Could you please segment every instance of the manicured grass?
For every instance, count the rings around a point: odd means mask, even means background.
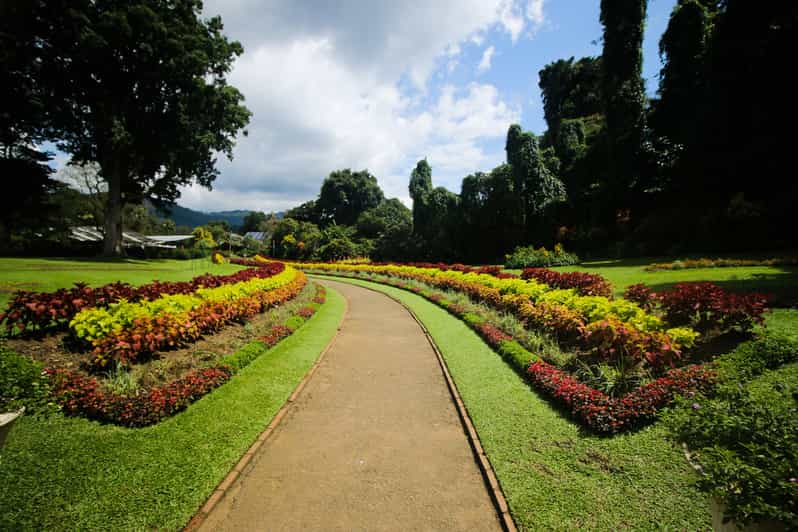
[[[187,410],[154,426],[142,429],[127,429],[57,414],[46,419],[24,416],[12,430],[0,457],[0,530],[102,529],[109,530],[179,529],[186,523],[273,417],[334,335],[345,309],[345,301],[336,291],[328,289],[326,304],[297,332],[260,356],[223,386],[190,406]]]
[[[0,309],[4,309],[14,291],[21,290],[44,292],[70,287],[76,282],[85,282],[92,286],[98,286],[120,280],[135,285],[139,285],[157,279],[163,281],[187,280],[193,277],[207,272],[219,275],[233,273],[243,267],[229,264],[215,265],[209,258],[188,260],[158,259],[148,260],[126,259],[72,259],[50,258],[0,258]]]
[[[708,499],[693,487],[694,473],[687,464],[681,451],[666,439],[661,425],[653,425],[638,432],[605,438],[589,435],[559,413],[533,391],[525,381],[462,322],[434,304],[406,291],[364,281],[334,278],[341,281],[376,289],[399,299],[415,312],[428,329],[443,354],[501,484],[517,525],[526,530],[647,530],[660,529],[683,530],[707,530],[711,528]]]

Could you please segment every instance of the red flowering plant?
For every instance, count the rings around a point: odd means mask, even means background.
[[[87,418],[130,427],[140,427],[153,424],[184,409],[191,403],[227,381],[231,376],[230,369],[225,366],[196,370],[167,384],[138,395],[123,395],[105,391],[95,377],[86,376],[66,370],[44,370],[50,379],[55,400],[67,415],[79,415]]]
[[[610,434],[638,427],[654,419],[661,408],[670,404],[677,395],[709,392],[715,384],[716,376],[714,370],[707,366],[691,366],[671,370],[664,376],[640,387],[620,398],[613,398],[581,382],[566,372],[543,361],[539,361],[529,365],[528,374],[535,386],[564,406],[571,414],[597,432]]]
[[[742,332],[750,332],[754,325],[764,323],[764,313],[768,310],[767,306],[768,298],[761,294],[737,294],[728,292],[711,282],[679,283],[670,290],[659,293],[658,298],[667,321],[675,325],[687,324],[698,330],[705,331],[714,330],[721,333],[736,329]]]
[[[521,275],[521,279],[534,279],[551,287],[565,289],[574,288],[580,295],[589,296],[600,296],[612,298],[612,286],[602,275],[580,272],[559,272],[545,268],[525,268]]]
[[[648,312],[652,311],[657,302],[657,295],[648,287],[645,284],[639,283],[628,286],[624,293],[624,298],[628,300],[636,303]]]

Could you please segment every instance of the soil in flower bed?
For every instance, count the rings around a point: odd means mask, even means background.
[[[246,322],[229,324],[217,333],[205,336],[196,342],[178,349],[157,352],[150,358],[141,360],[132,366],[125,380],[125,385],[143,391],[162,385],[186,374],[195,369],[213,366],[225,357],[234,353],[242,347],[268,332],[271,327],[282,323],[299,309],[309,304],[316,294],[316,285],[309,282],[295,298],[277,307],[253,317]],[[81,352],[71,349],[65,345],[69,338],[67,332],[34,339],[9,338],[5,341],[9,349],[28,356],[41,363],[47,368],[66,369],[86,375],[91,375],[85,368],[93,358],[91,350]],[[113,382],[120,378],[120,373],[111,371],[107,374],[92,375],[111,388],[120,384]]]

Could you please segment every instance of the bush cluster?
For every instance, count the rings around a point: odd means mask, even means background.
[[[0,413],[15,411],[24,406],[28,413],[42,411],[48,403],[49,392],[48,379],[43,374],[41,365],[28,357],[22,356],[8,349],[4,343],[0,342]]]
[[[576,254],[566,252],[558,243],[551,252],[544,247],[537,249],[532,246],[519,246],[515,248],[513,252],[505,257],[505,267],[511,269],[518,269],[534,267],[545,267],[574,265],[579,263],[580,259]]]

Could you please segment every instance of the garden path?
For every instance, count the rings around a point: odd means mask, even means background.
[[[433,350],[418,324],[403,307],[386,296],[355,286],[326,280],[322,282],[343,294],[349,302],[349,313],[334,344],[273,433],[257,451],[256,455],[202,524],[201,530],[496,530],[502,529]]]

